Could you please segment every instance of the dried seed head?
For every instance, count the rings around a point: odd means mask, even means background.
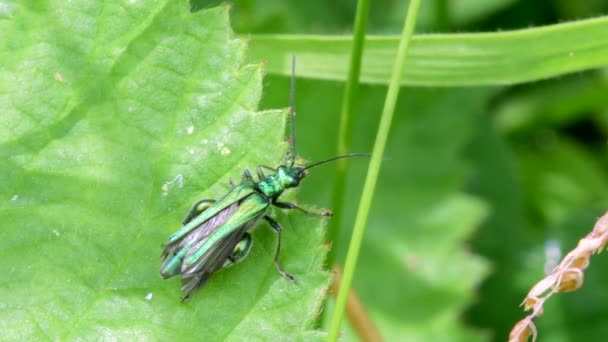
[[[557,279],[557,274],[553,274],[546,277],[540,281],[532,288],[528,294],[528,298],[535,298],[544,297],[551,290],[555,283]]]
[[[606,246],[608,239],[607,240],[605,234],[602,238],[601,242],[598,247],[596,253],[599,253],[603,251]]]
[[[580,240],[576,247],[565,256],[559,264],[551,273],[534,285],[527,295],[522,304],[526,310],[534,310],[525,319],[518,322],[510,333],[509,341],[516,342],[523,341],[527,341],[531,332],[534,342],[537,336],[537,332],[532,320],[542,314],[544,302],[553,295],[559,292],[570,292],[581,288],[584,282],[584,275],[583,271],[589,266],[590,258],[593,253],[598,253],[608,245],[608,211],[597,222],[592,232]]]
[[[590,254],[589,253],[581,255],[573,261],[572,266],[577,268],[581,270],[583,270],[587,268],[589,264]]]
[[[569,292],[574,291],[580,288],[583,284],[584,278],[584,274],[580,269],[576,268],[570,268],[565,270],[560,280],[557,291],[560,292]]]
[[[509,335],[509,342],[527,342],[531,334],[534,342],[536,338],[536,328],[531,320],[527,319],[523,319],[516,323]]]
[[[608,212],[607,212],[599,219],[598,220],[595,225],[592,232],[593,235],[596,236],[602,235],[608,233]]]
[[[523,300],[525,301],[522,303],[524,307],[524,311],[527,311],[533,309],[536,305],[539,300],[539,298],[537,297],[527,297]]]
[[[597,237],[593,237],[587,236],[579,241],[577,247],[570,253],[576,253],[576,255],[591,254],[599,249],[603,242],[601,238]]]

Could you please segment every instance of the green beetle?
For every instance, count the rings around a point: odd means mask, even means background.
[[[218,200],[204,199],[196,203],[183,221],[183,225],[178,231],[171,235],[161,255],[162,265],[160,269],[161,276],[166,279],[177,275],[181,276],[183,284],[181,289],[186,293],[183,300],[190,298],[191,294],[203,285],[217,271],[230,266],[246,257],[252,246],[252,238],[248,232],[261,220],[265,220],[277,234],[278,238],[274,260],[278,272],[284,277],[293,281],[295,277],[282,269],[279,261],[282,227],[277,221],[266,214],[271,205],[283,209],[297,209],[309,215],[332,216],[331,211],[311,212],[292,203],[279,201],[279,197],[287,189],[299,186],[300,182],[307,174],[308,169],[337,159],[358,156],[369,156],[369,154],[356,153],[335,157],[305,166],[296,166],[295,131],[294,121],[295,117],[293,99],[295,58],[292,68],[292,84],[290,112],[291,116],[291,149],[288,155],[289,162],[276,168],[261,166],[256,167],[258,182],[253,178],[249,171],[245,170],[240,184],[236,185],[230,182],[230,191]],[[265,176],[264,169],[271,170],[272,174]]]

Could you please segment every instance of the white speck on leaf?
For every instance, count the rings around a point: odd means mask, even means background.
[[[53,229],[52,233],[53,232],[55,236],[60,236],[60,232],[58,230],[54,229]]]
[[[18,196],[20,195],[16,194],[11,197],[11,201],[15,201],[20,197]]]
[[[218,142],[217,145],[218,150],[222,156],[223,156],[227,155],[231,153],[230,149],[227,148],[222,142]]]
[[[207,106],[208,102],[208,96],[204,95],[201,95],[197,97],[197,102],[199,106],[203,107]]]
[[[216,98],[222,96],[222,92],[221,91],[217,91],[215,92],[211,92],[197,96],[197,104],[201,107],[205,107],[209,106],[210,102],[211,101]]]
[[[145,299],[149,301],[153,298],[153,294],[152,293],[148,293],[145,297]]]
[[[62,74],[58,72],[57,71],[54,75],[54,78],[57,82],[64,83],[64,79]]]
[[[180,174],[178,174],[175,178],[171,180],[164,183],[162,187],[164,197],[165,196],[167,195],[169,190],[169,186],[177,182],[179,188],[182,188],[183,186],[183,176]]]
[[[3,15],[7,16],[11,16],[14,11],[14,6],[12,6],[4,2],[0,2],[0,14]]]
[[[195,150],[193,148],[189,148],[188,151],[191,155],[194,155],[195,154]]]
[[[187,129],[187,134],[190,135],[194,132],[194,126],[190,125]]]

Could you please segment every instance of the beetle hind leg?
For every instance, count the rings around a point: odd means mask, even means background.
[[[262,217],[268,222],[271,227],[278,235],[277,246],[275,254],[274,261],[277,271],[285,278],[291,281],[295,282],[296,280],[295,276],[285,271],[282,267],[279,261],[279,257],[281,244],[281,236],[282,228],[278,222],[272,218],[268,216]]]
[[[241,239],[235,247],[231,254],[227,257],[223,264],[221,268],[225,268],[233,265],[246,257],[251,249],[253,242],[253,240],[250,233],[244,233]]]
[[[182,278],[182,285],[181,290],[186,293],[184,297],[182,297],[181,302],[185,302],[191,297],[194,292],[207,282],[211,275],[211,273],[207,272],[200,272],[190,277],[186,278]]]
[[[191,221],[194,218],[213,205],[216,201],[217,200],[211,199],[204,199],[195,203],[192,208],[188,214],[182,222],[183,225],[185,225]]]

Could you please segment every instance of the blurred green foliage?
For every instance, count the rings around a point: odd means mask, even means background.
[[[552,248],[566,254],[593,226],[595,220],[608,206],[608,163],[606,145],[608,130],[608,107],[605,96],[608,79],[603,69],[562,76],[554,79],[506,87],[426,89],[408,87],[403,89],[357,274],[354,285],[387,338],[401,337],[412,340],[470,340],[471,336],[463,335],[433,319],[454,311],[470,329],[483,333],[484,340],[503,341],[514,323],[525,315],[519,306],[530,287],[543,277],[545,265]],[[486,1],[436,1],[423,2],[417,33],[486,32],[534,27],[599,16],[608,11],[605,1],[574,2],[563,0],[537,2],[508,0]],[[351,1],[235,1],[232,12],[235,31],[241,34],[269,33],[344,34],[350,33],[355,4]],[[584,287],[578,292],[554,297],[543,316],[537,321],[542,340],[601,340],[606,328],[600,319],[608,313],[608,300],[601,289],[608,279],[601,271],[605,256],[593,257]],[[312,161],[330,155],[334,149],[342,85],[338,82],[299,80],[297,90],[301,154]],[[356,151],[370,151],[386,87],[364,85],[359,96],[353,144]],[[432,238],[434,230],[419,223],[419,217],[432,217],[433,211],[451,196],[465,196],[475,200],[472,207],[463,206],[450,223],[442,225],[445,234],[457,234],[458,227],[469,222],[468,234],[451,240],[451,250]],[[396,34],[401,26],[407,4],[402,0],[373,3],[368,32],[372,34]],[[458,256],[465,249],[486,259],[489,273],[459,271],[460,278],[447,280],[444,292],[441,278],[422,282],[407,261],[428,265],[427,272],[447,273],[466,265]],[[343,257],[365,168],[357,162],[351,163],[350,186],[342,240],[336,243]],[[301,200],[327,204],[331,190],[332,170],[328,167],[311,178],[300,193]],[[274,76],[265,78],[263,108],[286,106],[288,84],[285,78]],[[453,252],[452,258],[438,262],[438,250]],[[439,303],[443,303],[443,315],[427,315]],[[458,293],[459,299],[453,300],[440,293]],[[468,278],[471,286],[458,290]],[[479,225],[473,217],[485,217]],[[471,265],[479,264],[469,254]]]
[[[224,2],[192,0],[191,11],[205,13],[205,19],[186,15],[186,6],[129,1],[134,7],[99,8],[40,1],[28,6],[27,16],[13,17],[18,1],[0,4],[0,30],[8,33],[1,52],[0,81],[1,195],[0,255],[5,262],[0,266],[0,329],[16,339],[38,336],[57,338],[201,338],[320,339],[323,334],[309,329],[328,277],[320,268],[324,251],[319,242],[322,227],[317,220],[280,216],[286,225],[283,257],[304,277],[296,290],[276,275],[269,260],[275,236],[263,229],[257,231],[253,254],[241,264],[217,275],[188,307],[178,303],[177,282],[161,282],[156,273],[161,243],[197,196],[222,193],[228,176],[237,177],[243,168],[278,160],[285,148],[276,132],[285,126],[279,111],[270,111],[254,120],[246,119],[261,95],[261,109],[286,108],[289,100],[289,79],[269,74],[263,80],[263,95],[253,69],[238,69],[247,53],[241,41],[230,40],[218,10],[205,11]],[[558,251],[563,255],[590,231],[596,218],[608,207],[608,164],[606,141],[608,133],[607,70],[597,69],[509,87],[402,88],[354,285],[386,340],[431,341],[504,341],[513,324],[525,315],[519,305],[530,287],[543,276]],[[606,1],[424,0],[416,33],[492,32],[541,26],[600,16],[608,10]],[[238,36],[265,33],[316,34],[350,34],[356,1],[234,0],[231,11],[231,26]],[[602,319],[608,313],[607,274],[600,271],[608,260],[602,255],[593,258],[581,291],[552,297],[537,323],[542,340],[602,340],[608,330]],[[299,78],[296,93],[299,154],[312,161],[334,156],[343,83]],[[370,152],[386,89],[380,85],[361,86],[352,133],[353,152]],[[343,260],[366,168],[365,161],[352,160],[350,166],[341,240],[333,242]],[[392,0],[373,3],[368,33],[393,35],[400,30],[408,3]],[[297,193],[298,202],[327,208],[332,190],[333,165],[315,169]],[[226,158],[202,147],[192,159],[188,140],[209,135],[221,140],[228,125],[236,140],[229,140],[232,153]],[[177,172],[196,180],[177,193],[163,194],[162,183]],[[215,26],[218,38],[195,44],[189,38]],[[221,77],[196,62],[211,60],[236,78]],[[218,81],[222,89],[188,89],[197,79]],[[192,138],[173,125],[189,121],[198,128]],[[160,54],[142,64],[139,59],[152,51]],[[357,339],[346,325],[344,339]],[[216,96],[196,99],[195,91]],[[42,40],[32,51],[25,45]],[[144,298],[153,292],[153,302]]]

